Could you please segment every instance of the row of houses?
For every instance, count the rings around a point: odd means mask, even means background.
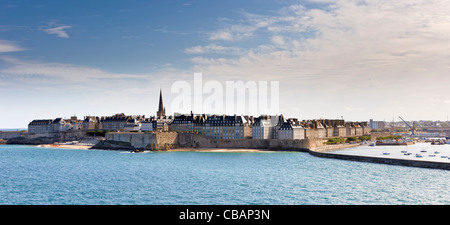
[[[318,138],[340,137],[361,136],[370,134],[370,128],[366,122],[346,122],[343,120],[331,120],[327,119],[315,120],[306,120],[300,121],[295,118],[286,119],[281,115],[269,116],[271,115],[263,115],[259,117],[245,116],[209,115],[195,115],[191,113],[190,115],[183,115],[175,116],[173,121],[170,124],[170,130],[177,131],[190,131],[198,133],[217,139],[244,139],[248,138],[257,139],[295,139]]]
[[[87,131],[92,130],[119,131],[149,131],[160,130],[167,131],[169,130],[168,125],[173,119],[173,117],[162,117],[158,118],[154,117],[147,118],[143,115],[126,115],[121,113],[110,116],[104,116],[100,117],[96,116],[85,116],[83,120],[79,120],[76,116],[73,116],[69,119],[55,118],[57,119],[44,119],[34,120],[28,124],[28,133],[36,134],[37,133],[49,133],[66,132],[79,130],[83,130]]]
[[[170,130],[174,131],[193,132],[205,135],[206,136],[217,139],[241,139],[252,138],[252,132],[253,116],[240,116],[236,115],[232,116],[226,115],[195,115],[191,113],[190,115],[181,115],[175,116],[173,121],[170,124]]]
[[[366,122],[346,122],[343,120],[332,120],[328,119],[314,120],[307,120],[299,121],[296,119],[289,119],[285,122],[284,122],[278,130],[278,139],[295,139],[318,138],[345,137],[361,136],[366,135],[370,135],[370,128]]]
[[[290,118],[286,119],[281,115],[269,116],[271,115],[262,115],[258,117],[239,115],[210,115],[204,114],[196,115],[191,112],[191,114],[177,114],[174,116],[162,116],[146,118],[144,115],[126,115],[122,113],[111,116],[105,116],[101,117],[93,116],[86,116],[83,120],[79,120],[74,116],[69,119],[58,118],[53,120],[33,120],[28,126],[28,133],[48,133],[78,130],[133,131],[139,132],[156,131],[166,131],[193,132],[217,139],[295,139],[360,136],[369,134],[370,128],[366,122],[346,122],[343,120],[330,120],[326,119],[316,120],[304,120],[300,121],[295,118]]]
[[[57,118],[55,119],[48,119],[34,120],[28,124],[28,133],[50,133],[68,131],[78,130],[82,130],[83,128],[83,121],[79,120],[75,116],[68,119]]]

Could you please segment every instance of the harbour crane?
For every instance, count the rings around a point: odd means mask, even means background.
[[[403,118],[399,116],[400,119],[410,128],[412,132],[411,135],[414,135],[415,134],[415,130],[416,130],[414,122],[413,121],[413,126],[412,126],[406,122]]]

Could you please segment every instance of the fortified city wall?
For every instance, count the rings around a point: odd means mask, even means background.
[[[21,131],[9,131],[5,132],[0,132],[0,139],[8,139],[20,137],[27,134],[27,132]]]
[[[210,138],[202,135],[191,133],[165,132],[146,133],[126,132],[115,132],[113,133],[107,133],[105,137],[107,141],[115,141],[132,143],[131,144],[134,148],[150,150],[165,150],[177,148],[231,148],[254,149],[286,150],[305,151],[312,148],[323,146],[324,139],[283,140],[277,139],[242,139],[226,140]]]
[[[8,144],[51,144],[56,142],[79,141],[86,137],[86,133],[83,131],[65,131],[61,132],[37,133],[17,132],[0,132],[1,139],[6,139]]]

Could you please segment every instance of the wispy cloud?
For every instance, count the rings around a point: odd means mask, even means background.
[[[0,53],[13,52],[21,51],[25,50],[21,47],[20,47],[13,42],[5,40],[1,40],[0,38]]]
[[[133,35],[124,35],[120,37],[123,39],[132,39],[139,38],[139,36]]]
[[[156,32],[166,33],[170,34],[183,35],[187,35],[192,33],[192,31],[184,31],[170,30],[167,25],[163,25],[158,28],[154,28],[153,31]]]
[[[45,32],[49,34],[54,34],[61,38],[69,38],[69,36],[65,30],[66,29],[71,28],[71,26],[69,26],[63,25],[65,26],[60,26],[52,28],[44,29],[44,33]]]
[[[340,113],[350,113],[347,108],[337,105],[340,99],[347,99],[349,106],[360,104],[359,108],[372,108],[381,107],[393,109],[401,105],[405,108],[413,107],[416,101],[428,102],[431,96],[447,95],[450,67],[450,56],[447,51],[450,47],[450,2],[418,0],[413,3],[407,0],[393,1],[366,0],[362,1],[343,0],[333,1],[321,1],[321,8],[307,8],[301,5],[293,5],[281,9],[275,15],[258,15],[244,12],[242,20],[227,20],[227,25],[208,33],[208,37],[212,44],[218,41],[227,41],[232,44],[240,40],[246,40],[247,50],[236,57],[223,58],[219,55],[201,56],[190,60],[195,63],[195,70],[217,77],[233,77],[259,80],[264,79],[278,79],[283,87],[281,96],[298,96],[294,100],[314,104],[320,99],[324,99],[342,109]],[[407,92],[410,99],[402,101],[381,101],[392,96],[405,96]],[[193,52],[208,52],[201,47],[197,46],[189,50]],[[289,104],[288,98],[284,98],[285,104]]]
[[[216,31],[210,33],[209,39],[212,40],[216,40],[235,41],[240,40],[254,36],[254,32],[257,28],[258,27],[243,25],[235,25],[228,28],[226,28]]]
[[[91,81],[94,79],[134,79],[145,78],[145,75],[131,74],[112,73],[101,69],[83,66],[61,63],[54,63],[30,61],[25,61],[12,57],[0,57],[0,59],[8,64],[5,68],[0,69],[0,74],[12,76],[38,76],[50,78],[63,79],[66,81],[76,81],[80,82]]]
[[[196,46],[188,48],[185,49],[185,52],[191,54],[200,54],[209,53],[228,54],[238,54],[242,51],[239,48],[235,47],[227,47],[219,45],[213,44],[209,44],[211,45],[201,46]]]
[[[450,31],[449,15],[445,12],[450,9],[450,3],[442,2],[416,1],[413,5],[406,1],[364,1],[364,5],[348,0],[330,1],[329,6],[322,9],[307,9],[300,5],[293,5],[279,10],[278,15],[270,16],[246,14],[243,21],[210,33],[209,37],[211,41],[222,40],[235,40],[243,37],[258,38],[258,40],[267,40],[265,44],[261,44],[251,47],[247,54],[236,59],[229,59],[230,65],[235,65],[236,60],[243,62],[235,67],[246,66],[247,62],[253,67],[260,63],[276,71],[281,66],[292,68],[293,74],[310,74],[313,70],[315,75],[326,74],[341,74],[354,78],[361,75],[365,76],[373,76],[375,80],[380,77],[402,80],[406,75],[391,77],[393,74],[408,70],[409,79],[423,72],[419,69],[438,69],[431,65],[439,65],[440,73],[448,71],[448,50],[450,46]],[[202,48],[197,47],[189,50],[201,52]],[[257,29],[260,33],[256,34]]]

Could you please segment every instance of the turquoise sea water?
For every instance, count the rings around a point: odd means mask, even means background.
[[[85,205],[136,204],[240,204],[315,205],[342,204],[346,205],[365,204],[450,204],[450,171],[376,164],[319,158],[300,152],[225,153],[211,152],[166,152],[133,154],[117,151],[60,149],[26,146],[2,145],[0,149],[0,204],[26,205],[31,204],[56,204],[60,205],[73,204]]]

